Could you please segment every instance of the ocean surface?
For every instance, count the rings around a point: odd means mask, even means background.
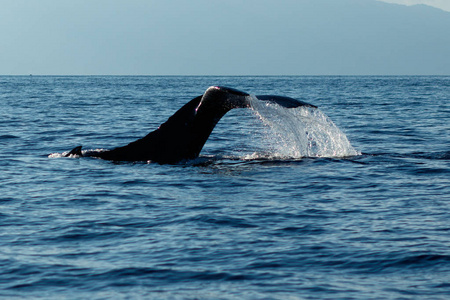
[[[297,77],[264,77],[0,76],[0,298],[15,299],[446,299],[450,296],[450,77],[341,77],[337,76]],[[271,94],[289,96],[318,106],[321,110],[285,109],[256,103],[253,109],[231,110],[216,127],[198,159],[171,165],[144,162],[130,163],[113,162],[92,158],[62,157],[72,148],[82,144],[84,149],[109,149],[127,144],[155,129],[183,105],[213,85],[228,86],[254,94]]]

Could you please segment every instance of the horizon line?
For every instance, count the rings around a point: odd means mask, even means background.
[[[44,76],[53,77],[81,77],[85,76],[100,77],[108,77],[106,76],[115,77],[296,77],[309,76],[313,77],[328,76],[337,76],[342,77],[349,76],[347,77],[356,76],[363,76],[367,77],[372,76],[386,77],[415,76],[450,76],[450,74],[264,74],[254,75],[250,74],[244,75],[196,75],[192,74],[188,75],[182,75],[168,74],[164,75],[146,74],[12,74],[0,74],[1,77],[13,76],[22,77],[46,77]]]

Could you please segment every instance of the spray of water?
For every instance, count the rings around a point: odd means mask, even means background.
[[[251,103],[251,107],[255,113],[265,125],[267,129],[264,137],[271,148],[272,155],[278,158],[326,157],[345,157],[359,155],[360,153],[353,148],[345,135],[320,109],[309,107],[287,108],[274,104],[258,100],[256,97],[252,96]]]

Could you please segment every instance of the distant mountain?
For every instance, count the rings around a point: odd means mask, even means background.
[[[270,8],[273,15],[284,15],[276,24],[273,17],[267,17],[267,24],[258,24],[264,29],[259,38],[262,42],[265,35],[270,46],[264,46],[263,42],[257,47],[267,47],[265,51],[258,48],[259,57],[267,59],[266,70],[259,70],[264,73],[279,69],[279,73],[301,74],[433,74],[450,75],[450,13],[424,5],[406,6],[385,3],[373,0],[302,0],[298,1],[278,1],[276,6],[270,0],[263,3],[274,6]],[[253,39],[254,45],[258,45],[255,35]],[[270,56],[276,57],[271,63]]]
[[[218,6],[216,1],[203,4],[207,7],[200,12],[190,11],[190,22],[199,22],[199,32],[190,31],[186,42],[197,50],[190,62],[180,61],[189,70],[203,74],[316,74],[371,75],[375,74],[390,75],[450,75],[450,13],[424,5],[407,6],[387,3],[374,0],[252,0],[242,1],[229,0]]]
[[[450,1],[446,0],[379,0],[377,1],[382,1],[387,3],[391,3],[402,5],[410,5],[408,6],[415,5],[426,5],[432,7],[437,8],[444,11],[450,12]],[[426,1],[426,4],[422,3]]]
[[[40,1],[6,1],[0,13],[0,33],[2,40],[0,47],[0,74],[122,74],[181,75],[285,75],[336,74],[350,75],[373,74],[389,75],[400,74],[450,75],[450,13],[424,5],[408,6],[387,3],[375,0],[179,0],[157,1],[134,0],[130,1],[109,0],[107,5],[102,1],[81,0],[77,2],[44,0]]]

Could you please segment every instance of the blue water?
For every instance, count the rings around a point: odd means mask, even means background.
[[[450,77],[100,77],[2,76],[0,82],[0,298],[69,299],[122,299],[126,298],[189,299],[449,299],[450,288]],[[281,153],[291,140],[276,144],[282,134],[263,121],[257,111],[239,109],[229,112],[217,126],[198,159],[175,165],[161,165],[153,163],[115,163],[92,158],[64,158],[57,155],[81,144],[86,149],[108,149],[126,144],[154,130],[180,107],[212,85],[225,85],[256,94],[274,94],[290,96],[316,105],[346,134],[357,155],[298,155],[294,152]]]

